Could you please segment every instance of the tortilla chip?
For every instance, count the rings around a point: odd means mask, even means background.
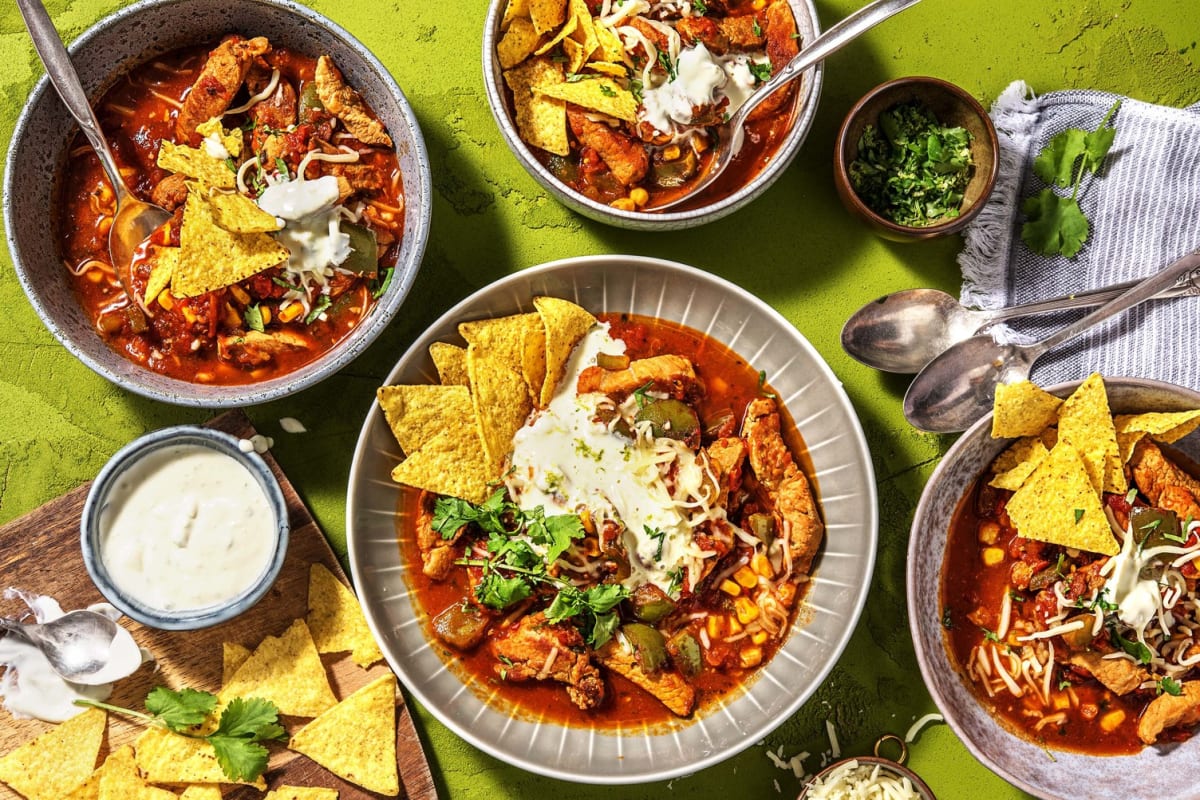
[[[636,123],[637,102],[629,89],[623,87],[607,76],[597,76],[559,84],[541,84],[533,87],[536,94],[561,100],[626,121]]]
[[[1200,410],[1178,412],[1151,412],[1133,415],[1118,415],[1113,419],[1117,434],[1140,432],[1150,435],[1155,440],[1170,444],[1190,434],[1200,426]]]
[[[241,155],[243,146],[243,137],[240,129],[227,130],[222,126],[220,118],[212,118],[196,126],[196,132],[206,138],[213,136],[217,137],[224,148],[235,159]]]
[[[265,637],[254,652],[221,690],[218,696],[222,704],[235,697],[257,697],[272,701],[283,715],[314,717],[337,703],[309,630],[303,619],[296,619],[280,637]]]
[[[572,73],[577,73],[583,66],[586,60],[585,50],[584,46],[570,38],[562,40],[563,51],[567,58],[567,70]]]
[[[460,323],[458,327],[459,333],[467,341],[469,346],[475,346],[477,353],[484,355],[489,359],[494,359],[516,371],[521,371],[524,360],[525,335],[532,322],[540,324],[540,317],[535,312],[501,317],[476,320]]]
[[[396,752],[396,677],[389,672],[356,691],[336,706],[310,722],[292,737],[289,748],[306,756],[337,775],[364,788],[389,796],[396,796],[399,792]]]
[[[178,796],[168,790],[150,786],[142,777],[135,762],[132,748],[127,744],[108,756],[100,776],[98,788],[98,800],[178,800]]]
[[[180,249],[175,247],[157,247],[155,253],[154,260],[144,293],[143,302],[148,306],[156,300],[163,290],[168,287],[177,268],[181,253]]]
[[[518,18],[524,18],[528,19],[530,13],[529,0],[509,0],[501,24],[501,30],[507,30],[512,22]]]
[[[1128,488],[1121,460],[1114,427],[1102,378],[1097,372],[1087,378],[1064,403],[1059,411],[1059,442],[1066,442],[1076,449],[1086,465],[1088,476],[1097,492],[1109,492],[1124,493]]]
[[[522,373],[530,392],[531,400],[534,405],[538,405],[546,374],[546,329],[540,315],[530,315],[531,319],[524,333]]]
[[[219,785],[200,785],[198,784],[187,787],[180,796],[180,800],[222,800],[223,796]]]
[[[579,306],[566,300],[550,297],[534,297],[534,304],[542,320],[546,334],[546,375],[541,389],[539,407],[547,407],[566,371],[568,361],[574,348],[596,322],[595,317]]]
[[[504,72],[505,81],[512,91],[515,111],[515,123],[522,141],[556,155],[565,156],[570,153],[567,131],[566,106],[565,102],[536,93],[535,88],[564,82],[562,66],[543,57],[530,59],[516,67]]]
[[[212,784],[233,782],[222,770],[215,756],[212,746],[204,740],[182,736],[157,727],[150,727],[134,743],[136,763],[146,781],[152,783],[189,784]],[[254,783],[242,782],[265,791],[267,786],[261,775]]]
[[[475,504],[481,503],[489,496],[488,483],[497,478],[498,469],[489,466],[479,436],[473,435],[474,429],[453,429],[444,431],[396,466],[391,473],[392,481],[435,493],[459,498]]]
[[[1116,435],[1120,457],[1123,464],[1127,464],[1132,456],[1139,442],[1149,434],[1143,431],[1133,431],[1125,433],[1118,431]]]
[[[279,230],[282,227],[276,217],[260,208],[254,201],[239,193],[230,193],[213,191],[208,194],[207,199],[213,211],[216,223],[224,230],[233,233],[267,233]]]
[[[332,653],[350,651],[354,662],[361,667],[365,668],[381,660],[383,656],[370,631],[361,608],[353,592],[334,576],[326,567],[319,563],[313,563],[310,568],[307,621],[318,653]]]
[[[230,169],[225,160],[212,157],[203,148],[198,149],[176,144],[168,140],[162,140],[157,158],[157,167],[195,179],[206,185],[224,189],[236,189],[236,173]]]
[[[989,485],[998,488],[1016,491],[1036,469],[1050,452],[1039,437],[1026,437],[1016,441],[996,459],[992,467],[995,474]]]
[[[577,23],[575,30],[571,33],[571,38],[581,46],[582,57],[580,63],[584,62],[599,48],[599,41],[595,30],[596,26],[585,0],[568,0],[568,11]],[[578,70],[573,68],[573,72]]]
[[[1057,445],[1008,501],[1007,511],[1019,534],[1023,537],[1107,555],[1115,555],[1120,549],[1102,507],[1100,497],[1089,477],[1085,463],[1076,448],[1064,441]]]
[[[1038,435],[1042,430],[1055,422],[1062,400],[1046,392],[1031,382],[1027,380],[1012,384],[1001,384],[997,386],[993,408],[992,438],[1006,438]]]
[[[513,20],[502,39],[496,45],[497,56],[502,69],[506,70],[519,64],[535,53],[541,40],[540,34],[535,30],[532,22],[523,18],[518,18]]]
[[[228,684],[238,670],[251,655],[251,650],[237,643],[223,642],[222,686]]]
[[[469,380],[466,369],[466,348],[440,342],[435,342],[429,346],[429,352],[439,376],[442,385],[456,385],[469,386]]]
[[[190,183],[181,231],[181,256],[172,276],[171,291],[177,297],[193,297],[215,289],[226,287],[285,261],[290,252],[270,236],[262,233],[236,234],[223,230],[216,222],[214,210],[206,198],[202,187]]]
[[[547,53],[574,32],[578,24],[577,20],[573,17],[570,17],[555,36],[540,47],[535,52],[536,55],[543,55]]]
[[[517,369],[480,351],[479,345],[471,344],[467,351],[467,363],[472,389],[472,398],[490,480],[499,479],[502,462],[512,447],[513,437],[524,424],[533,406],[525,380],[520,371],[520,360]]]
[[[595,72],[605,74],[619,78],[624,78],[628,76],[628,71],[626,67],[620,64],[604,61],[594,61],[586,64],[586,68]]]
[[[567,0],[529,0],[529,14],[535,29],[539,35],[546,33],[562,25],[566,17]]]
[[[311,787],[298,787],[284,785],[268,793],[262,800],[338,800],[339,793],[335,789]]]
[[[106,725],[106,713],[102,710],[91,708],[55,726],[0,758],[0,780],[29,800],[59,800],[85,783],[94,771]]]
[[[378,402],[395,437],[406,455],[412,455],[424,445],[446,429],[448,422],[468,427],[475,419],[469,390],[465,386],[419,385],[390,385],[377,388]]]
[[[599,62],[622,63],[632,67],[631,60],[618,35],[608,27],[601,25],[594,25],[593,30],[597,38],[597,48],[593,55],[594,60]]]

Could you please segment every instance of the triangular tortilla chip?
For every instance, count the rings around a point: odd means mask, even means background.
[[[456,385],[469,386],[469,380],[466,369],[466,348],[440,342],[435,342],[429,346],[429,352],[439,376],[440,384],[445,385]]]
[[[222,646],[223,650],[222,675],[222,686],[226,685],[250,656],[253,651],[237,643],[224,642]]]
[[[472,397],[490,480],[498,478],[503,460],[512,448],[514,434],[525,424],[533,406],[524,377],[519,371],[496,359],[482,355],[477,344],[470,344],[467,350],[467,364],[472,390]]]
[[[993,405],[992,438],[1007,438],[1039,435],[1042,430],[1055,422],[1063,400],[1046,392],[1035,384],[1027,380],[1011,384],[1001,384],[997,386]]]
[[[254,201],[239,193],[214,191],[209,193],[207,200],[213,210],[214,218],[219,226],[226,231],[233,233],[270,233],[281,229],[281,225],[276,217],[260,208]]]
[[[1025,437],[1015,442],[997,458],[992,467],[995,474],[989,483],[990,486],[1015,492],[1035,470],[1050,452],[1039,437]]]
[[[311,635],[303,619],[297,619],[280,637],[266,637],[218,695],[223,705],[235,697],[257,697],[272,701],[283,715],[314,717],[337,703]]]
[[[1155,440],[1170,444],[1188,435],[1200,427],[1200,410],[1178,412],[1151,412],[1133,415],[1118,415],[1113,419],[1117,434],[1140,432],[1148,434]]]
[[[393,434],[406,455],[411,455],[447,428],[447,424],[471,425],[474,421],[474,413],[469,390],[464,386],[420,385],[390,385],[377,388],[378,401]]]
[[[529,19],[518,18],[513,20],[502,38],[496,45],[496,52],[501,68],[506,70],[516,66],[524,61],[538,49],[541,37]]]
[[[1085,380],[1065,402],[1059,410],[1058,434],[1060,443],[1066,441],[1078,451],[1087,469],[1088,476],[1097,492],[1123,493],[1128,489],[1104,384],[1098,372]]]
[[[392,481],[435,493],[459,498],[475,504],[482,503],[488,496],[488,484],[497,477],[498,470],[489,465],[476,429],[472,428],[465,430],[446,430],[396,466],[391,473]]]
[[[127,745],[110,754],[100,775],[98,791],[98,800],[178,800],[178,795],[167,790],[151,786],[144,780],[138,770],[131,747]]]
[[[180,796],[180,800],[222,800],[223,796],[219,785],[198,785],[200,784],[187,787]]]
[[[593,53],[593,60],[614,63],[624,63],[631,66],[631,60],[618,35],[609,28],[603,25],[592,26],[598,42],[597,50]]]
[[[547,97],[535,91],[538,87],[564,83],[563,65],[553,62],[548,56],[529,59],[517,66],[504,72],[503,76],[512,93],[515,113],[515,122],[522,141],[556,155],[566,156],[570,153],[567,129],[566,105],[564,101]]]
[[[350,651],[354,662],[364,668],[382,659],[382,654],[372,635],[360,606],[353,592],[334,576],[326,567],[319,563],[313,563],[310,568],[307,621],[318,653],[332,653]]]
[[[233,782],[222,770],[215,756],[212,746],[206,740],[182,736],[154,726],[146,730],[135,742],[136,762],[146,781],[153,783],[186,784],[212,784]],[[265,791],[267,786],[261,775],[254,783],[243,782]]]
[[[1007,511],[1019,534],[1023,537],[1106,555],[1115,555],[1120,549],[1101,504],[1100,497],[1088,476],[1085,464],[1077,449],[1062,440],[1007,502]]]
[[[578,105],[584,108],[614,117],[627,122],[636,123],[638,103],[630,90],[622,86],[607,76],[586,76],[581,80],[556,84],[543,83],[533,87],[535,93]]]
[[[163,290],[169,286],[179,262],[181,251],[176,247],[157,247],[154,256],[154,260],[144,293],[143,302],[148,306],[156,300]]]
[[[236,174],[223,159],[218,159],[211,156],[202,148],[198,149],[176,144],[168,140],[162,140],[156,162],[160,168],[195,179],[206,185],[224,189],[236,189]]]
[[[529,14],[536,30],[540,34],[548,32],[563,24],[566,14],[567,0],[529,0]]]
[[[584,46],[580,44],[573,39],[567,38],[562,41],[562,46],[567,59],[567,70],[571,73],[576,73],[581,69],[585,62],[586,58]]]
[[[86,782],[94,771],[105,729],[106,713],[100,709],[91,708],[57,725],[0,758],[0,780],[29,800],[60,800]]]
[[[220,145],[235,159],[242,154],[243,138],[241,129],[225,129],[221,123],[220,118],[212,118],[196,126],[196,132],[205,138],[214,137],[220,141]],[[208,147],[206,142],[202,147]]]
[[[530,13],[529,0],[509,0],[501,24],[501,30],[507,30],[513,20],[520,18],[524,18],[528,19]]]
[[[493,318],[476,320],[460,323],[458,327],[459,332],[469,345],[475,345],[477,353],[491,360],[496,360],[519,372],[523,368],[525,338],[526,332],[531,324],[540,322],[539,315],[532,313]]]
[[[529,389],[532,402],[536,405],[540,402],[540,396],[546,375],[546,330],[541,315],[530,315],[530,323],[524,333],[522,374]]]
[[[546,330],[546,377],[541,389],[539,407],[547,407],[566,371],[567,363],[574,348],[596,322],[595,317],[576,304],[555,297],[535,297],[534,302]]]
[[[394,675],[387,673],[358,690],[336,706],[315,719],[295,734],[288,747],[307,756],[335,774],[366,789],[388,796],[396,796],[399,792],[396,753],[396,684]]]
[[[338,800],[338,791],[333,789],[312,787],[281,786],[277,789],[273,790],[266,795],[262,800]]]
[[[595,29],[595,24],[585,0],[569,0],[568,5],[569,13],[577,20],[577,25],[571,36],[581,47],[581,63],[587,60],[599,46],[599,42]],[[578,71],[574,67],[571,71]]]
[[[547,53],[572,33],[574,32],[578,24],[576,18],[569,18],[556,35],[544,44],[535,51],[535,55],[543,55]]]
[[[1139,442],[1149,434],[1143,431],[1122,432],[1118,431],[1116,437],[1121,460],[1123,464],[1128,463]]]

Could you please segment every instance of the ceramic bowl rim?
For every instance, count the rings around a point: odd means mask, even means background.
[[[80,542],[84,564],[93,582],[105,599],[124,614],[144,625],[161,630],[194,630],[223,623],[247,611],[260,601],[271,588],[283,567],[290,537],[290,523],[284,494],[278,480],[265,460],[256,452],[245,452],[239,446],[239,438],[220,430],[196,425],[178,425],[152,431],[127,444],[111,457],[95,478],[84,502],[80,525]],[[188,611],[172,612],[152,608],[129,596],[114,584],[105,566],[100,543],[100,522],[104,503],[116,480],[138,461],[160,450],[177,445],[201,446],[232,457],[252,474],[261,488],[275,518],[275,541],[270,561],[255,582],[238,594],[223,602]]]

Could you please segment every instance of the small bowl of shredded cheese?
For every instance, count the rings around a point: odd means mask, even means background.
[[[799,800],[935,800],[935,796],[926,784],[913,772],[900,764],[885,758],[866,756],[837,761],[813,777],[799,796]]]

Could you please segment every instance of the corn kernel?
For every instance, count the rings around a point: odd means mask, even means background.
[[[730,635],[735,635],[741,633],[744,629],[742,625],[735,616],[728,616],[726,619]]]
[[[706,629],[709,636],[710,640],[716,640],[724,637],[725,627],[724,623],[725,617],[721,615],[709,615],[706,621]]]
[[[158,304],[164,309],[169,311],[173,309],[174,305],[174,298],[168,290],[164,290],[158,295],[157,300]]]
[[[681,149],[678,145],[672,144],[662,150],[662,156],[665,161],[674,161],[680,158],[682,154]]]
[[[993,545],[996,543],[1000,530],[999,524],[992,520],[983,522],[979,525],[977,533],[978,539],[982,544],[989,545]]]
[[[271,310],[269,306],[261,305],[260,310],[262,321],[264,326],[271,322]]]
[[[1123,723],[1125,719],[1125,713],[1122,709],[1117,709],[1104,714],[1099,721],[1099,725],[1104,732],[1111,733]]]
[[[195,323],[198,317],[193,309],[189,306],[184,306],[182,309],[182,314],[188,323]]]
[[[86,275],[88,280],[93,283],[101,283],[105,276],[102,270],[92,268],[87,270]]]
[[[738,597],[741,593],[741,588],[736,582],[726,579],[722,581],[719,587],[722,591],[731,596]]]
[[[610,206],[616,209],[626,211],[634,211],[636,207],[633,200],[627,197],[620,198],[611,202]]]
[[[251,300],[249,294],[243,289],[235,284],[229,287],[230,293],[243,305],[249,305]]]
[[[1002,548],[995,547],[988,547],[983,550],[982,555],[983,563],[987,566],[995,566],[999,564],[1004,560],[1005,554]]]
[[[766,0],[754,0],[752,6],[756,11],[760,11],[764,9],[766,5]]]
[[[694,151],[699,154],[708,149],[708,143],[706,139],[701,137],[696,137],[691,140],[691,145]]]
[[[769,558],[763,553],[759,552],[754,555],[751,561],[751,567],[757,574],[769,579],[774,576],[774,570]]]
[[[738,597],[734,604],[738,619],[743,624],[747,624],[756,619],[760,613],[760,609],[753,601],[746,597]]]
[[[277,318],[280,323],[287,323],[293,321],[301,315],[303,308],[300,303],[292,303],[285,307],[281,307],[278,313]],[[585,529],[586,527],[586,519],[585,521]]]
[[[1053,697],[1053,706],[1054,710],[1064,710],[1070,708],[1071,704],[1071,700],[1069,695],[1065,693],[1059,693]]]
[[[769,634],[764,630],[758,630],[749,637],[753,643],[757,645],[761,645],[765,643],[769,637]]]
[[[632,190],[629,195],[629,199],[638,207],[645,206],[649,199],[648,192],[643,188],[638,187]]]
[[[736,571],[733,576],[734,580],[744,588],[752,588],[757,585],[757,574],[750,567],[744,566]]]
[[[740,663],[743,668],[751,668],[759,665],[762,660],[762,651],[760,647],[754,646],[750,646],[742,649],[739,653],[739,659]]]

